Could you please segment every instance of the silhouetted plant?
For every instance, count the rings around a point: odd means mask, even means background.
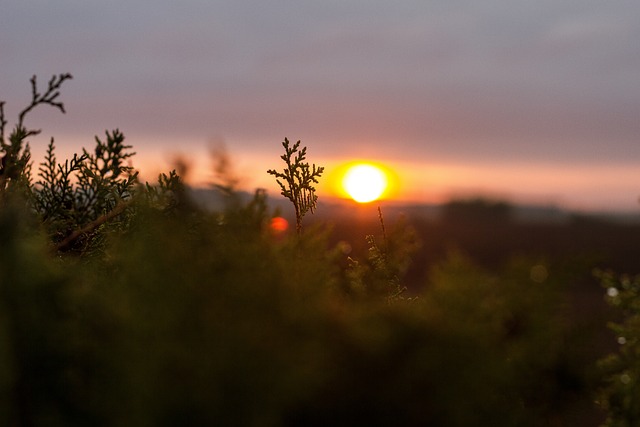
[[[41,94],[38,90],[35,74],[31,79],[31,88],[32,96],[30,104],[19,113],[18,120],[14,128],[9,135],[7,140],[5,134],[7,122],[4,111],[4,102],[0,102],[0,151],[3,155],[0,166],[0,193],[4,194],[10,187],[27,193],[30,183],[30,164],[31,154],[29,144],[25,141],[29,137],[39,134],[41,130],[26,128],[25,119],[30,112],[40,105],[49,105],[65,113],[64,104],[57,100],[60,94],[59,90],[64,81],[73,78],[69,73],[51,77],[45,94]]]
[[[213,165],[214,180],[212,184],[214,188],[220,191],[224,196],[235,196],[240,179],[236,175],[233,170],[231,158],[225,146],[222,144],[212,148],[210,152]]]
[[[368,254],[366,263],[362,263],[350,257],[348,259],[349,264],[347,274],[352,292],[378,296],[385,296],[389,302],[405,299],[403,295],[407,289],[402,280],[411,262],[411,258],[420,245],[418,241],[414,230],[401,220],[393,228],[392,233],[388,236],[381,208],[378,206],[378,217],[380,222],[382,242],[378,241],[374,235],[369,235],[365,237],[368,244]]]
[[[131,151],[132,146],[124,144],[125,136],[117,129],[111,132],[107,131],[104,141],[96,136],[93,150],[84,149],[81,155],[74,154],[73,158],[62,163],[56,159],[54,138],[49,141],[44,160],[38,168],[38,181],[31,183],[31,154],[27,138],[39,134],[40,130],[27,128],[25,122],[28,114],[40,105],[48,105],[65,112],[64,105],[58,100],[62,83],[72,78],[70,74],[61,74],[51,78],[46,91],[42,94],[38,90],[35,76],[31,79],[32,97],[30,104],[19,113],[17,124],[6,140],[5,135],[7,120],[4,113],[4,103],[0,103],[0,153],[4,154],[0,170],[0,196],[4,197],[8,193],[19,193],[42,222],[57,250],[84,254],[93,252],[101,246],[106,233],[126,230],[134,209],[134,199],[144,199],[146,203],[167,212],[175,210],[178,205],[187,203],[182,182],[174,171],[168,175],[160,174],[158,186],[139,185],[138,174],[129,163],[135,152]]]
[[[318,183],[318,179],[324,171],[324,167],[316,167],[315,163],[311,166],[305,161],[307,147],[300,148],[300,140],[291,146],[287,138],[282,143],[286,153],[281,156],[287,167],[281,172],[271,169],[266,172],[274,176],[281,189],[281,194],[290,200],[294,206],[296,219],[296,230],[299,236],[302,229],[302,219],[308,211],[314,212],[317,202],[318,197],[315,193],[314,183]]]
[[[45,161],[39,166],[39,179],[31,188],[34,210],[40,215],[50,234],[58,250],[66,250],[73,246],[82,252],[88,252],[93,244],[99,241],[93,238],[100,236],[93,232],[110,220],[112,228],[118,224],[112,221],[128,208],[133,198],[137,184],[137,172],[124,162],[135,154],[127,151],[132,147],[124,144],[124,136],[120,131],[106,132],[106,138],[103,142],[97,136],[95,148],[92,153],[83,148],[83,155],[77,155],[61,164],[56,160],[54,143],[52,139],[46,151]],[[120,219],[126,222],[125,218]]]
[[[169,174],[162,173],[158,175],[157,185],[152,185],[145,182],[146,195],[146,199],[149,204],[159,209],[166,214],[174,214],[180,205],[180,199],[184,197],[185,187],[184,183],[175,170],[171,170]]]

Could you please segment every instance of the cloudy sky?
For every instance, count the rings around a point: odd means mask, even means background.
[[[93,136],[120,127],[138,153],[134,163],[150,176],[166,169],[176,154],[192,159],[192,180],[202,182],[210,178],[210,147],[224,143],[247,187],[264,186],[276,192],[265,169],[278,166],[282,138],[301,139],[309,148],[310,160],[327,166],[327,173],[346,160],[365,159],[385,163],[397,173],[401,183],[396,197],[414,201],[431,201],[478,192],[523,201],[554,203],[575,208],[639,210],[640,187],[640,1],[544,0],[534,1],[478,0],[330,0],[316,1],[114,0],[101,2],[82,0],[5,0],[0,11],[0,95],[11,123],[30,97],[29,77],[37,73],[43,86],[51,75],[69,71],[74,77],[61,91],[67,114],[44,108],[32,116],[29,124],[43,128],[43,137],[32,142],[36,159],[50,136],[55,136],[61,155],[92,145]]]

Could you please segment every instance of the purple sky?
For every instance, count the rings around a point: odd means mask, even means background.
[[[50,136],[55,136],[61,155],[92,145],[94,135],[119,127],[139,154],[134,163],[151,174],[167,169],[172,156],[179,153],[193,158],[194,174],[204,180],[209,169],[208,153],[212,144],[223,140],[247,186],[269,186],[271,178],[262,171],[278,165],[282,138],[301,139],[309,148],[310,160],[331,167],[358,157],[382,162],[397,170],[401,183],[399,198],[430,201],[477,191],[526,201],[551,202],[579,208],[639,210],[640,178],[640,1],[545,0],[529,2],[491,0],[435,1],[297,1],[113,0],[105,3],[82,0],[7,0],[0,9],[0,100],[8,101],[6,110],[11,121],[30,96],[29,78],[36,73],[43,85],[53,73],[70,72],[75,77],[62,88],[67,115],[44,109],[33,115],[29,124],[43,128],[43,138],[32,141],[36,159]]]

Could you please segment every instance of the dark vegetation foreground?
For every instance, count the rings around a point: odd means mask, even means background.
[[[34,177],[26,139],[35,133],[25,126],[26,113],[42,103],[62,109],[57,100],[59,86],[68,76],[52,79],[44,96],[32,80],[33,100],[9,135],[0,109],[3,163],[0,172],[0,425],[17,426],[203,426],[216,425],[277,426],[281,425],[594,426],[606,421],[611,426],[638,426],[638,386],[639,279],[601,273],[607,292],[595,288],[591,269],[619,254],[602,247],[599,253],[542,246],[513,250],[506,243],[514,234],[499,236],[509,224],[431,225],[386,221],[374,214],[375,232],[363,230],[360,249],[353,235],[357,222],[341,238],[340,227],[351,223],[336,221],[332,233],[316,225],[287,234],[275,233],[269,225],[273,215],[261,190],[244,203],[224,178],[217,186],[226,196],[226,207],[213,212],[198,208],[176,173],[162,174],[156,184],[141,183],[127,161],[133,154],[119,131],[109,132],[92,149],[64,162],[56,161],[54,141]],[[319,178],[315,165],[306,176],[304,157],[293,161],[297,148],[288,157],[293,188],[283,181],[282,187],[302,215],[314,205],[312,178]],[[614,319],[613,334],[602,333],[607,319]],[[556,233],[589,233],[561,228]],[[532,241],[540,238],[540,233],[529,230]],[[301,170],[302,181],[296,181],[294,171]],[[561,240],[562,244],[575,245],[575,239]],[[606,296],[613,309],[601,304]]]

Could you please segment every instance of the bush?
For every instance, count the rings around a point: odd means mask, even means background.
[[[549,274],[532,275],[531,262],[517,261],[499,275],[486,272],[456,253],[432,272],[425,290],[410,298],[403,295],[402,276],[416,243],[409,229],[401,226],[387,236],[381,214],[382,238],[369,237],[370,258],[347,263],[339,249],[328,246],[325,232],[314,228],[279,239],[268,228],[272,215],[260,190],[244,205],[227,189],[232,204],[218,213],[201,210],[192,202],[176,172],[161,175],[157,185],[143,184],[123,161],[132,155],[120,132],[114,131],[88,151],[63,164],[56,162],[52,141],[35,185],[30,180],[28,161],[3,181],[0,217],[0,400],[0,424],[20,426],[119,425],[236,425],[257,426],[300,425],[521,425],[580,424],[573,412],[576,402],[588,394],[585,363],[571,339],[572,327],[566,320],[563,277]],[[3,150],[26,153],[21,123]]]
[[[524,271],[516,269],[509,277],[496,278],[455,257],[434,272],[432,287],[410,302],[403,299],[390,304],[386,297],[353,299],[341,292],[341,277],[331,250],[313,236],[276,243],[246,211],[246,221],[220,225],[215,215],[200,213],[190,220],[149,209],[137,211],[142,220],[108,246],[104,258],[83,261],[77,258],[52,259],[41,239],[24,240],[21,234],[3,244],[2,270],[4,351],[3,392],[11,403],[5,410],[7,423],[46,425],[317,425],[362,423],[372,425],[543,425],[560,416],[586,388],[577,365],[572,364],[570,343],[563,341],[561,302],[554,298],[554,286],[531,283]]]

